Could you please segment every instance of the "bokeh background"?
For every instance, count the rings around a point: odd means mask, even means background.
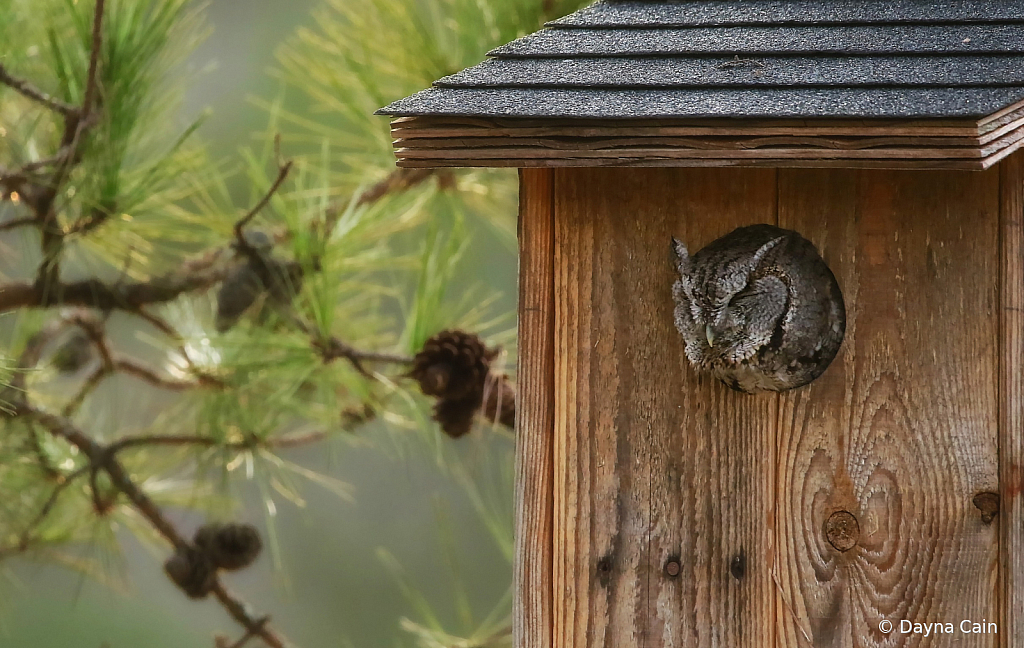
[[[226,582],[300,646],[414,646],[414,638],[402,627],[403,619],[469,633],[487,614],[508,612],[510,569],[512,439],[509,433],[485,429],[457,442],[426,443],[417,435],[376,422],[361,430],[357,437],[284,452],[287,459],[350,483],[353,496],[350,501],[315,486],[304,489],[305,507],[279,506],[273,520],[279,565],[267,551],[254,568],[225,577]],[[214,632],[238,638],[238,628],[215,603],[189,601],[162,575],[161,556],[120,533],[121,556],[97,549],[110,582],[106,584],[59,566],[17,558],[5,562],[6,580],[0,587],[0,648],[174,648],[212,645]],[[276,48],[300,26],[315,26],[313,0],[211,0],[206,19],[213,32],[187,62],[192,72],[181,117],[182,126],[204,110],[212,111],[199,133],[214,159],[234,160],[240,149],[264,138],[269,116],[259,103],[277,98],[281,85],[271,74]],[[453,290],[481,283],[514,325],[516,259],[512,243],[497,231],[514,229],[515,201],[510,199],[492,220],[502,225],[472,232],[474,244],[462,262]],[[241,479],[232,487],[243,503],[237,514],[266,528],[266,514],[256,489]],[[105,386],[102,395],[117,407],[139,402],[138,384],[119,380]],[[25,262],[16,237],[0,238],[0,273]],[[195,513],[171,511],[170,516],[187,528],[202,519]],[[290,107],[301,114],[301,98],[289,97]],[[478,512],[482,503],[490,510],[490,525]],[[245,189],[236,178],[231,189],[245,196]]]

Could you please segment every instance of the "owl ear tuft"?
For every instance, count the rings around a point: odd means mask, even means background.
[[[684,243],[678,239],[672,236],[672,247],[676,260],[677,268],[681,276],[685,276],[689,275],[692,267],[691,257]]]
[[[760,247],[754,254],[751,261],[751,270],[756,269],[765,255],[772,249],[782,241],[783,241],[785,237],[776,237]]]

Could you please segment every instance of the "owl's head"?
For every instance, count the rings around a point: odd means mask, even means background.
[[[692,258],[682,241],[673,238],[679,276],[674,288],[676,305],[676,327],[683,333],[687,358],[699,367],[708,368],[718,364],[734,366],[751,359],[782,330],[780,325],[788,303],[788,291],[785,283],[776,272],[761,267],[766,257],[785,237],[777,237],[719,251],[710,245]]]

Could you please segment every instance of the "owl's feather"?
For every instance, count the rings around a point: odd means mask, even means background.
[[[736,390],[751,392],[762,390],[781,391],[801,386],[818,377],[836,356],[845,332],[845,306],[836,279],[811,243],[795,232],[768,225],[755,225],[737,229],[692,255],[681,241],[673,238],[678,278],[674,285],[675,324],[684,340],[684,353],[697,370],[710,373]]]

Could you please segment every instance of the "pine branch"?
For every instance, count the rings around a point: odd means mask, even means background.
[[[87,73],[85,92],[81,106],[74,112],[65,116],[65,123],[58,156],[63,153],[64,157],[43,191],[32,201],[41,235],[42,260],[37,270],[35,283],[41,291],[47,292],[58,283],[66,233],[57,226],[57,215],[53,208],[56,199],[72,169],[78,163],[78,147],[85,132],[97,121],[93,112],[97,90],[99,59],[102,47],[102,26],[106,0],[95,0],[89,65]]]
[[[97,91],[99,58],[102,46],[102,28],[105,5],[105,0],[96,0],[95,4],[91,38],[90,58],[85,92],[80,112],[80,118],[84,120],[92,111]]]
[[[44,412],[21,403],[16,408],[19,414],[37,422],[55,436],[64,439],[76,447],[87,457],[94,468],[106,472],[115,488],[125,495],[137,512],[143,516],[175,549],[186,550],[192,545],[163,514],[159,507],[137,485],[109,447],[98,443],[77,427],[69,419]],[[255,617],[247,610],[247,605],[231,592],[217,579],[211,591],[228,613],[249,632],[259,637],[272,648],[285,648],[287,642],[271,628],[264,617]]]
[[[96,279],[89,279],[71,282],[55,282],[49,286],[26,282],[11,282],[0,286],[0,313],[20,308],[43,308],[61,305],[121,311],[138,314],[143,306],[170,302],[185,294],[205,290],[223,279],[227,271],[226,267],[213,266],[190,272],[173,272],[144,281],[115,285]],[[149,320],[150,316],[139,315]]]
[[[100,355],[101,363],[90,375],[76,394],[63,408],[62,413],[66,417],[76,412],[86,399],[104,379],[117,373],[121,373],[132,376],[156,387],[172,391],[183,391],[212,385],[213,383],[202,378],[192,381],[179,380],[161,375],[131,358],[114,353],[110,350],[103,321],[86,312],[71,314],[66,320],[83,330]]]
[[[69,117],[78,113],[77,107],[58,100],[36,88],[29,82],[13,76],[4,66],[0,63],[0,83],[12,89],[28,99],[64,116]]]

